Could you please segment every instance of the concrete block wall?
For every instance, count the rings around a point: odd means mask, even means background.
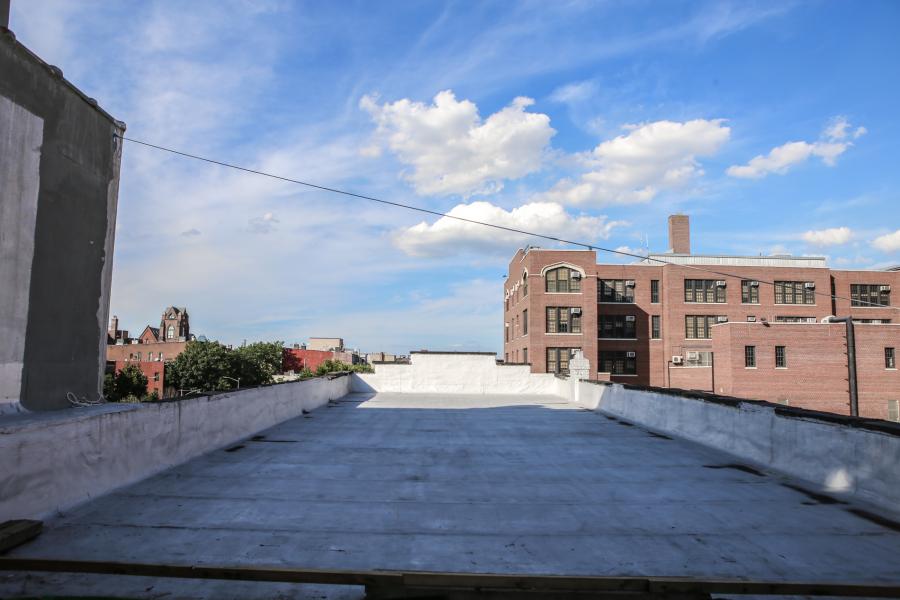
[[[71,507],[241,439],[346,395],[350,387],[350,376],[334,376],[168,402],[140,404],[109,404],[97,407],[8,418],[0,424],[0,521],[21,518],[39,518]]]
[[[577,404],[726,452],[740,458],[806,481],[825,491],[847,494],[900,513],[900,426],[887,422],[832,415],[760,402],[713,397],[703,398],[638,389],[617,384],[599,384],[581,381],[560,383],[559,393]]]
[[[552,374],[532,374],[528,365],[498,365],[494,353],[412,352],[410,358],[410,364],[377,364],[373,374],[353,374],[352,391],[357,392],[439,393],[474,394],[557,394],[557,377]]]

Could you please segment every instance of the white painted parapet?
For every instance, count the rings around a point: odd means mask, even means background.
[[[475,394],[534,394],[538,395],[557,394],[557,377],[552,374],[533,374],[528,365],[498,365],[494,353],[416,352],[410,354],[411,364],[376,364],[374,374],[353,374],[352,390],[358,392],[434,393]]]
[[[621,385],[581,381],[561,387],[560,393],[581,406],[702,444],[811,483],[825,491],[847,494],[900,513],[900,424],[822,413],[768,403],[672,390],[660,391],[640,389]]]
[[[154,474],[220,447],[227,445],[344,396],[349,392],[350,376],[340,375],[167,402],[135,404],[113,404],[55,412],[9,416],[0,421],[0,521],[21,518],[40,518],[56,511],[63,510]]]

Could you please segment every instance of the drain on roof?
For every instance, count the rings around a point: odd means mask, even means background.
[[[859,517],[889,529],[900,532],[900,522],[895,521],[886,517],[873,513],[863,509],[855,508],[846,508],[847,511]]]
[[[754,468],[747,465],[736,463],[726,463],[728,464],[708,465],[702,465],[706,468],[713,469],[733,469],[754,475],[760,477],[765,477],[764,473]]]
[[[798,485],[784,482],[780,483],[783,486],[801,493],[820,504],[847,504],[847,503],[829,495],[814,491]]]

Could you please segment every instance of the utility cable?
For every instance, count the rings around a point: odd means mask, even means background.
[[[708,273],[742,280],[743,276],[694,265],[686,264],[637,254],[524,230],[449,214],[412,205],[396,202],[291,178],[246,167],[194,154],[113,133],[113,135],[123,140],[184,157],[232,169],[304,186],[310,188],[436,216],[542,239],[602,252],[686,268]],[[900,310],[900,306],[886,305],[856,299],[857,303],[870,306]],[[853,302],[850,298],[834,294],[814,291],[814,295]],[[776,286],[775,281],[757,280],[762,284]]]

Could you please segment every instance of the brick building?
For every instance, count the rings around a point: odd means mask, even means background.
[[[114,363],[116,372],[128,364],[137,364],[148,379],[148,392],[157,391],[161,398],[165,389],[164,372],[164,363],[175,359],[185,348],[188,342],[194,338],[190,332],[189,314],[186,307],[169,306],[163,311],[158,329],[147,324],[138,337],[130,337],[128,331],[119,329],[119,323],[117,315],[112,317],[108,331],[106,357],[108,363]]]
[[[567,372],[570,353],[579,348],[591,364],[591,377],[607,372],[612,381],[674,388],[712,390],[744,397],[786,402],[812,408],[848,413],[847,355],[844,325],[820,323],[828,316],[850,316],[862,326],[856,326],[861,415],[884,418],[894,415],[891,402],[900,399],[900,376],[895,368],[886,366],[886,356],[900,345],[900,311],[891,302],[891,290],[900,283],[900,271],[849,271],[829,269],[823,257],[765,256],[711,256],[690,254],[689,217],[676,214],[669,219],[669,251],[629,265],[597,264],[595,251],[530,248],[518,250],[510,264],[504,291],[504,359],[511,363],[530,363],[534,372]],[[838,390],[823,397],[800,384],[806,373],[818,373],[820,387]],[[759,354],[757,368],[744,366],[744,346],[755,346]],[[789,362],[773,376],[776,345]],[[830,299],[832,293],[849,299]]]

